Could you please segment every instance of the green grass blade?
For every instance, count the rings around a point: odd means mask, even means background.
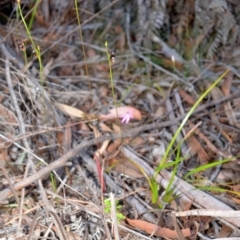
[[[231,161],[233,159],[227,159],[219,161],[218,161],[202,165],[190,171],[186,174],[185,173],[184,179],[185,179],[194,174],[200,172],[205,171],[207,169],[212,168],[224,163]]]

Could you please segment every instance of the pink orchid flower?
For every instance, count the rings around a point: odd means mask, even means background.
[[[126,123],[127,125],[129,121],[134,118],[132,114],[128,112],[126,112],[126,113],[119,116],[122,120],[121,119],[121,123]]]
[[[127,106],[121,106],[123,107],[119,107],[111,109],[108,114],[104,115],[103,114],[99,115],[99,118],[102,120],[107,120],[112,119],[119,118],[121,119],[121,123],[125,123],[128,124],[131,119],[139,120],[143,119],[142,118],[141,112],[137,109],[133,107]]]

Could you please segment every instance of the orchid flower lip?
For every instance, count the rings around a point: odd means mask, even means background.
[[[124,123],[128,124],[128,122],[132,119],[133,119],[132,113],[131,115],[129,112],[125,112],[127,113],[121,115],[120,118],[122,118],[121,124],[122,123],[126,122]]]

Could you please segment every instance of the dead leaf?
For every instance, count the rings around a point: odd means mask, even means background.
[[[239,198],[231,197],[231,201],[232,199],[238,206],[240,203],[240,199]]]
[[[91,68],[95,69],[93,70],[102,71],[106,71],[107,67],[109,70],[109,65],[106,66],[106,64],[101,62],[102,61],[99,61],[101,57],[99,54],[97,54],[95,50],[91,48],[88,48],[87,51],[87,57],[93,61],[91,64]],[[99,91],[100,93],[102,92],[100,91]]]
[[[45,20],[43,13],[39,11],[37,11],[35,15],[35,17],[38,23],[43,26],[47,28],[49,27],[49,23],[46,21]]]
[[[87,57],[91,59],[98,58],[99,58],[99,55],[97,55],[95,50],[91,48],[88,48],[87,51]]]
[[[228,96],[230,93],[231,88],[232,84],[233,74],[230,70],[225,77],[225,78],[221,87],[222,87],[222,91],[225,96]]]
[[[0,95],[0,103],[4,100],[4,96],[2,95]],[[1,91],[4,92],[4,91],[5,90]]]
[[[112,132],[111,128],[109,127],[105,124],[101,122],[100,121],[99,126],[101,130],[101,131],[106,132]]]
[[[144,176],[141,172],[134,164],[129,161],[125,159],[121,158],[117,157],[119,158],[115,158],[110,161],[110,165],[114,167],[113,168],[116,172],[121,173],[130,177],[134,179],[144,177]]]
[[[236,192],[240,192],[240,184],[236,184],[238,185],[233,185],[232,184],[231,189]]]
[[[101,134],[97,127],[91,124],[88,124],[91,129],[93,130],[95,138],[97,138],[101,136]]]
[[[79,131],[81,131],[82,136],[85,137],[89,136],[90,129],[88,125],[84,122],[80,122],[79,125]]]
[[[192,135],[193,136],[190,136],[187,140],[188,145],[190,149],[191,154],[193,155],[197,154],[198,157],[201,163],[205,164],[209,161],[209,157],[207,153],[196,138],[196,137]]]
[[[104,85],[105,86],[100,86],[99,91],[99,96],[102,98],[107,98],[107,97],[109,93],[109,88],[108,87]],[[106,103],[108,102],[103,102]]]
[[[17,119],[13,112],[12,112],[6,108],[1,104],[0,105],[0,114],[1,118],[3,118],[6,122],[14,124],[18,124],[18,120]]]
[[[63,144],[62,144],[64,152],[65,153],[70,150],[72,142],[72,134],[71,123],[73,122],[69,121],[68,121],[64,130],[64,133]]]
[[[44,37],[43,36],[43,41],[44,43],[48,43],[50,41],[57,41],[55,40],[59,39],[59,32],[55,31],[49,31],[49,33],[48,31]]]
[[[145,232],[149,234],[153,234],[153,235],[161,237],[176,238],[178,237],[177,231],[166,228],[163,228],[154,224],[145,221],[139,220],[135,220],[129,219],[127,218],[128,223],[132,226]],[[188,228],[186,229],[182,229],[181,231],[184,237],[188,237],[192,235],[190,229]]]
[[[189,104],[189,105],[193,106],[195,103],[195,102],[194,98],[187,93],[187,92],[182,89],[181,90],[180,88],[179,93],[183,100]]]
[[[59,131],[56,133],[56,135],[58,146],[58,153],[62,154],[60,155],[64,154],[64,148],[62,147],[64,142],[64,133]]]
[[[238,127],[240,126],[236,117],[235,113],[232,108],[231,102],[229,101],[225,103],[224,104],[224,110],[228,119],[228,120],[231,126],[232,125]],[[228,96],[230,94],[230,90],[232,85],[233,73],[230,71],[229,71],[226,76],[223,82],[222,87],[222,95]]]
[[[86,115],[83,111],[82,111],[74,107],[67,105],[59,103],[55,103],[55,107],[56,105],[61,111],[70,116],[73,117],[81,118],[81,119],[87,116]]]
[[[122,142],[121,139],[116,139],[118,140],[114,140],[113,143],[110,144],[107,149],[107,152],[110,154],[114,153],[115,151],[119,152],[117,151]]]
[[[218,100],[222,98],[223,97],[223,93],[222,92],[218,87],[214,87],[211,92],[212,97],[214,100]],[[207,87],[210,87],[212,85],[209,83],[207,83]]]
[[[118,50],[121,52],[125,51],[124,50],[125,44],[126,46],[126,41],[125,34],[122,27],[120,26],[122,25],[118,25],[115,27],[115,31],[119,34],[120,34],[118,38],[117,45]]]
[[[51,66],[53,65],[53,58],[51,58],[48,62],[48,63],[44,65],[44,67],[43,72],[45,77],[48,76],[51,70]]]
[[[164,106],[160,105],[156,110],[154,114],[152,115],[155,117],[160,117],[164,116],[164,115],[166,112],[166,108]]]
[[[225,238],[230,236],[230,235],[233,231],[233,229],[229,226],[225,224],[222,224],[222,226],[219,232],[218,237],[221,238]]]
[[[124,139],[126,143],[128,143],[130,146],[135,147],[143,145],[142,146],[145,144],[146,147],[146,144],[147,140],[140,136],[136,137],[134,139],[130,138],[128,138]]]
[[[231,126],[232,125],[238,127],[240,127],[240,126],[236,117],[235,113],[232,108],[231,104],[228,100],[228,102],[224,103],[224,110],[228,119],[228,120]]]
[[[160,55],[162,67],[163,65],[164,67],[172,69],[173,67],[179,70],[182,70],[183,68],[183,64],[181,62],[177,61],[174,61],[173,63],[172,59],[170,59],[164,56],[165,55]]]
[[[7,162],[5,161],[9,160],[8,149],[4,149],[6,148],[0,150],[0,162]]]
[[[216,148],[214,144],[210,141],[208,137],[201,132],[198,128],[196,128],[195,133],[196,134],[206,143],[208,148],[213,152],[216,154],[218,154],[226,158],[232,157],[231,156],[226,149],[226,151],[224,151],[224,152]],[[190,127],[192,127],[193,129],[194,125],[190,123],[189,123]]]
[[[113,124],[113,128],[114,132],[119,133],[121,132],[121,127],[117,126],[119,125]]]

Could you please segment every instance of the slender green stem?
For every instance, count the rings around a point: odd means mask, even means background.
[[[83,43],[82,45],[82,49],[84,58],[85,65],[85,69],[87,77],[89,88],[90,93],[91,91],[91,83],[89,78],[88,67],[87,62],[86,64],[87,60],[85,48]],[[76,10],[77,19],[79,27],[79,32],[81,41],[83,42],[83,37],[80,18],[79,14],[78,3],[78,1],[77,0],[73,1],[75,2],[75,6]]]
[[[31,42],[32,46],[33,49],[36,54],[39,64],[40,70],[40,79],[43,84],[44,77],[43,74],[43,67],[41,58],[40,47],[36,47],[35,43],[34,42],[29,29],[23,15],[20,3],[20,0],[16,1],[18,2],[18,7],[19,13],[26,30],[28,36]]]
[[[108,47],[108,43],[106,40],[105,44],[107,55],[109,65],[109,69],[110,79],[111,87],[112,95],[115,107],[117,106],[117,104],[115,96],[114,87],[113,76],[112,69],[112,65],[109,52]],[[117,113],[117,118],[118,116],[118,111]]]
[[[26,49],[23,51],[24,55],[24,60],[26,66],[28,61],[27,56]]]
[[[37,7],[41,1],[42,0],[37,0],[33,8],[33,9],[30,20],[28,25],[28,29],[31,30],[33,23],[35,15],[36,15]]]

